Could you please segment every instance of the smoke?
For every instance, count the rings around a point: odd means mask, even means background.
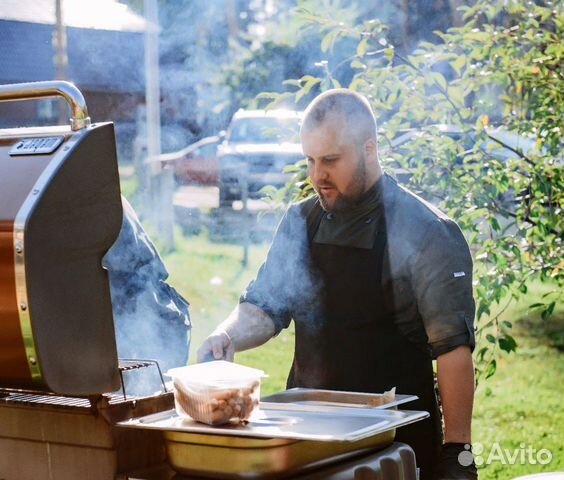
[[[319,293],[322,287],[320,278],[311,267],[311,261],[309,251],[308,229],[307,218],[304,214],[305,203],[289,208],[279,226],[265,262],[260,269],[255,281],[251,282],[241,298],[258,306],[268,313],[279,330],[288,326],[292,318],[298,318],[308,323],[309,328],[316,328],[321,306]]]
[[[164,373],[170,368],[185,365],[188,359],[191,325],[187,301],[166,282],[168,272],[156,248],[142,227],[131,206],[123,199],[124,214],[122,228],[117,240],[103,259],[103,266],[108,270],[112,301],[118,354],[119,358],[156,360]],[[124,373],[129,394],[148,394],[160,389],[160,380],[155,369],[144,369],[144,372]]]

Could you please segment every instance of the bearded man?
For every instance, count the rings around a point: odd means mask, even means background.
[[[457,224],[431,205],[401,186],[391,177],[383,172],[378,159],[376,122],[368,100],[348,89],[334,89],[319,95],[305,110],[301,132],[301,142],[308,164],[308,173],[316,195],[289,207],[278,228],[266,260],[241,297],[239,305],[201,346],[198,357],[233,360],[235,352],[258,346],[275,336],[293,320],[295,325],[295,352],[287,386],[379,393],[397,386],[397,393],[415,394],[420,398],[407,408],[429,411],[429,418],[398,430],[397,439],[413,446],[422,478],[476,478],[475,465],[465,467],[458,462],[458,454],[469,450],[474,387],[473,361],[475,305],[472,294],[472,261],[467,244]],[[433,360],[437,361],[437,377],[442,410],[442,423],[434,386]]]

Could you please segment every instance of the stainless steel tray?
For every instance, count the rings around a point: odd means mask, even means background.
[[[365,393],[342,391],[302,388],[293,388],[261,398],[263,401],[296,405],[329,406],[333,406],[363,408],[372,408],[389,409],[415,400],[419,397],[415,395],[396,394],[394,400],[390,402],[386,400],[386,396],[383,394]]]
[[[330,441],[342,441],[353,442],[391,430],[427,418],[429,414],[423,411],[408,411],[368,408],[362,408],[321,405],[298,405],[261,402],[259,410],[252,415],[249,422],[245,424],[229,424],[218,426],[211,426],[178,416],[174,410],[167,411],[118,423],[122,427],[133,428],[154,429],[162,431],[170,431],[229,436],[264,438],[279,438],[299,440]]]
[[[353,406],[323,405],[307,403],[287,403],[261,402],[259,411],[254,413],[247,424],[230,424],[219,426],[210,426],[180,417],[172,410],[118,423],[120,427],[149,429],[161,431],[164,438],[169,462],[172,468],[182,474],[225,479],[277,478],[341,460],[367,452],[384,448],[393,442],[396,428],[421,420],[429,416],[427,412]]]

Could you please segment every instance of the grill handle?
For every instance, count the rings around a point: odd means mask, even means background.
[[[57,96],[61,96],[66,100],[70,107],[72,112],[72,116],[70,120],[71,130],[76,131],[90,126],[90,121],[85,100],[82,94],[73,83],[65,81],[44,81],[36,82],[0,85],[0,101],[12,101],[36,99],[47,98]]]

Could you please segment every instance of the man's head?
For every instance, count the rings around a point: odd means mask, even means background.
[[[368,101],[358,93],[345,89],[337,89],[324,92],[313,100],[305,112],[301,130],[301,138],[303,150],[308,162],[308,173],[324,209],[333,212],[343,212],[354,206],[365,191],[372,187],[381,174],[377,153],[376,123]]]

